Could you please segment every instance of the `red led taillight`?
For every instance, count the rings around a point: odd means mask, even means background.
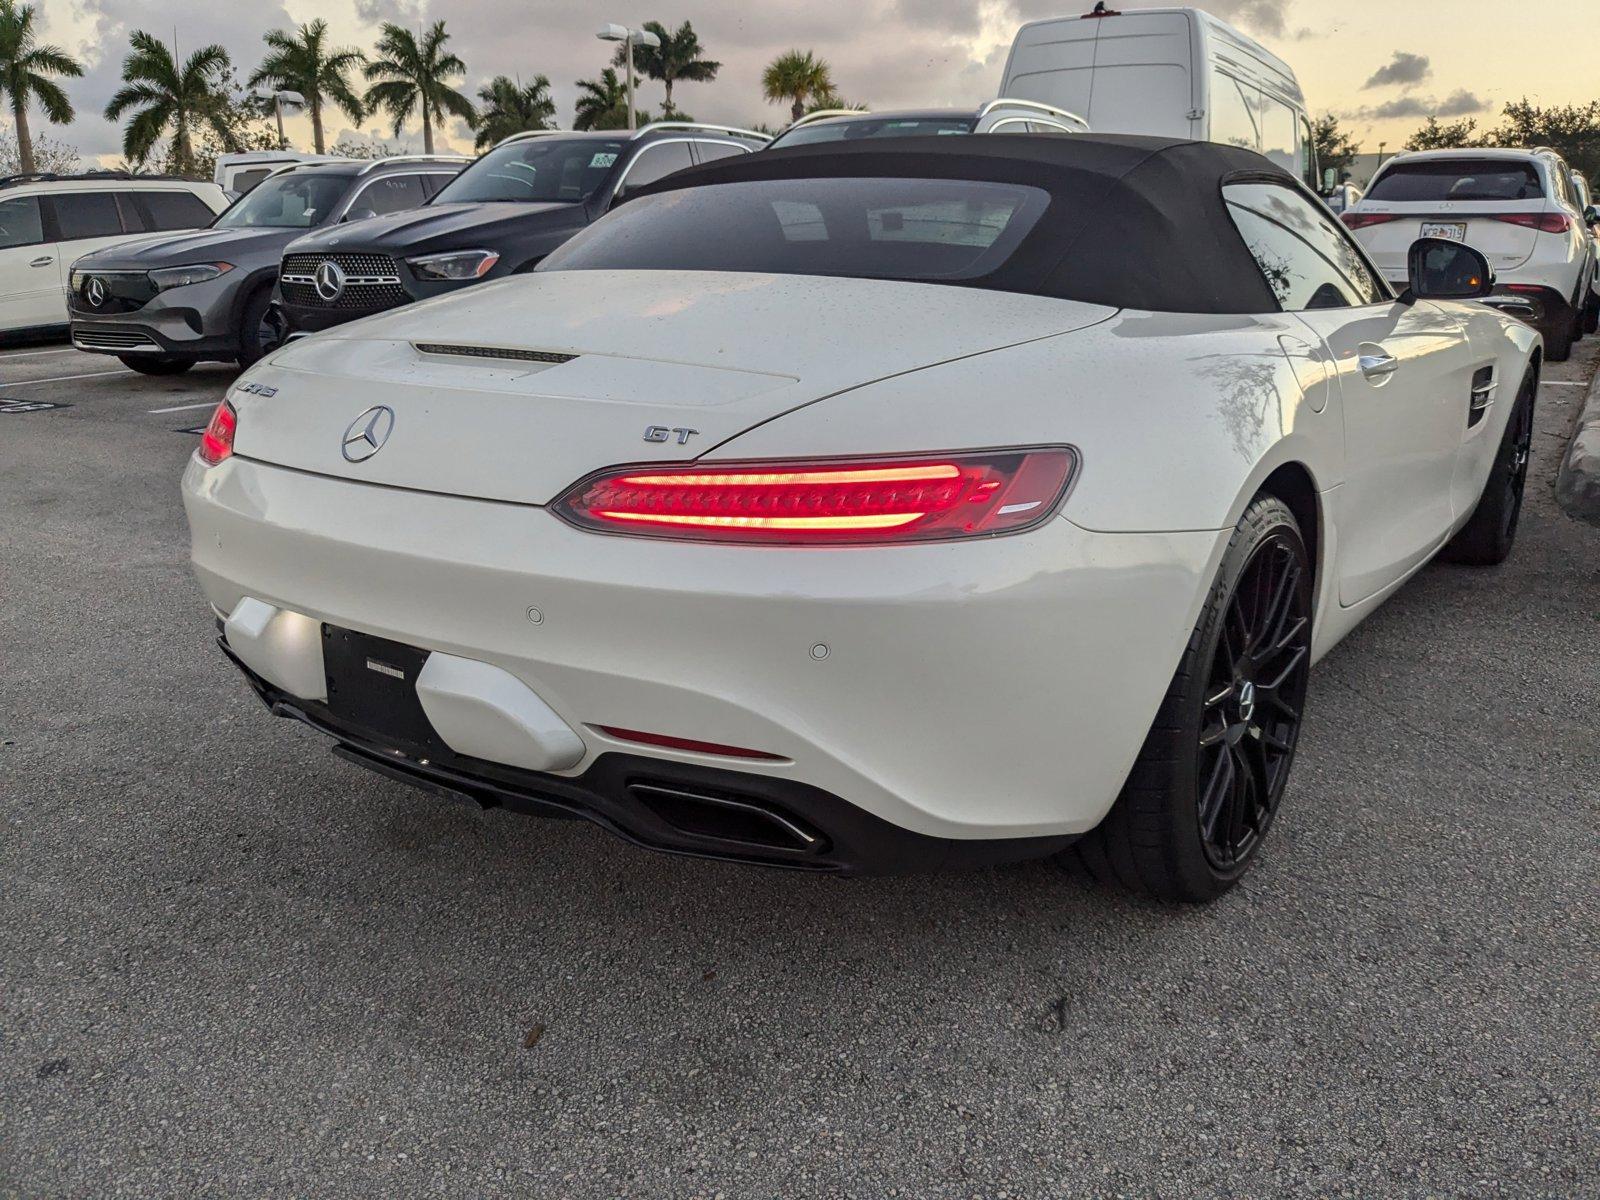
[[[236,411],[228,401],[222,401],[214,412],[202,435],[198,452],[200,459],[209,465],[216,465],[232,455],[237,421]]]
[[[1490,214],[1491,219],[1543,232],[1559,234],[1567,232],[1571,227],[1571,221],[1566,214],[1558,212],[1546,213],[1504,213]]]
[[[576,484],[555,503],[557,512],[585,528],[639,535],[722,542],[840,544],[937,540],[1013,532],[1039,523],[1054,511],[1074,474],[1077,458],[1068,447],[896,459],[633,467],[607,472]]]
[[[1354,230],[1395,221],[1401,219],[1395,214],[1376,213],[1345,212],[1339,215],[1341,220],[1348,228]]]

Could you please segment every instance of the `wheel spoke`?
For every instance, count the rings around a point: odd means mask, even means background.
[[[1219,722],[1215,727],[1203,733],[1199,741],[1200,749],[1208,749],[1221,743],[1227,738],[1227,726],[1225,722]]]
[[[1200,820],[1203,838],[1208,842],[1215,842],[1218,821],[1232,792],[1236,769],[1231,752],[1225,749],[1218,756],[1201,799]]]
[[[1208,711],[1232,697],[1236,691],[1234,685],[1231,681],[1223,688],[1204,700],[1203,710]]]
[[[1306,646],[1299,646],[1294,651],[1288,662],[1272,680],[1257,683],[1258,692],[1272,692],[1279,688],[1299,666],[1308,653]]]

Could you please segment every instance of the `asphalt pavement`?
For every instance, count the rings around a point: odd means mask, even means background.
[[[1260,865],[1221,903],[1177,911],[1126,899],[1039,863],[969,874],[849,881],[652,856],[589,828],[449,805],[336,760],[312,732],[266,714],[214,647],[211,617],[190,577],[177,478],[229,370],[152,380],[59,346],[1,352],[0,424],[0,1195],[11,1197],[963,1197],[1593,1196],[1600,1192],[1600,959],[1600,532],[1558,512],[1552,477],[1600,344],[1591,337],[1542,387],[1527,508],[1514,557],[1497,570],[1431,565],[1313,672],[1308,726],[1280,820]]]

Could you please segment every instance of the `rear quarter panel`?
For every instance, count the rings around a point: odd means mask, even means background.
[[[1323,491],[1342,479],[1343,441],[1337,402],[1331,402],[1305,328],[1290,315],[1203,316],[1124,311],[1098,325],[880,381],[803,407],[717,447],[712,458],[923,452],[999,446],[1066,443],[1078,448],[1083,464],[1063,514],[1085,529],[1112,532],[1231,529],[1260,481],[1285,462],[1301,461]],[[1280,338],[1303,347],[1298,376]]]

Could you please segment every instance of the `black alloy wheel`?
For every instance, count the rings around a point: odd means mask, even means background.
[[[1063,865],[1081,866],[1100,881],[1171,902],[1207,902],[1228,892],[1256,859],[1282,802],[1301,728],[1310,668],[1315,572],[1296,513],[1280,497],[1262,493],[1248,505],[1231,536],[1201,612],[1123,788],[1102,822],[1061,854]]]
[[[1244,867],[1267,832],[1282,796],[1299,733],[1309,674],[1311,615],[1302,549],[1279,533],[1257,545],[1227,604],[1211,665],[1198,744],[1199,759],[1197,813],[1202,846],[1213,869],[1230,875]]]

